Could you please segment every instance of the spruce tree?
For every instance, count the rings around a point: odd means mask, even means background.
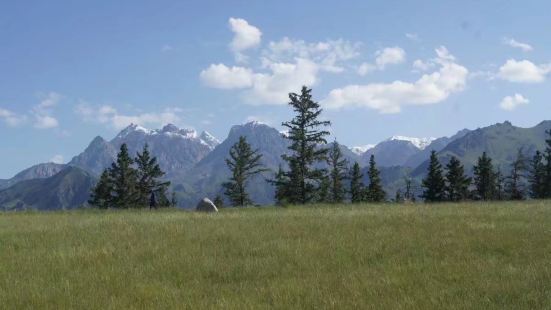
[[[494,199],[499,200],[503,200],[506,198],[505,195],[505,188],[506,184],[505,183],[506,179],[501,170],[501,167],[498,166],[495,173],[495,181],[496,185]]]
[[[285,154],[281,157],[288,163],[289,171],[285,173],[286,178],[285,191],[288,196],[287,198],[290,203],[306,204],[319,197],[318,191],[325,175],[325,169],[315,168],[314,164],[325,161],[328,150],[320,146],[327,144],[325,137],[330,133],[320,128],[331,125],[329,121],[323,121],[319,119],[322,112],[319,104],[312,100],[311,90],[304,86],[300,94],[292,93],[289,96],[290,100],[289,104],[295,113],[294,118],[290,121],[281,124],[288,129],[288,135],[285,137],[290,140],[290,154]]]
[[[289,202],[288,197],[287,190],[289,182],[285,172],[280,164],[278,170],[273,179],[267,181],[275,186],[275,200],[277,205],[284,205]]]
[[[436,202],[443,201],[445,197],[445,183],[442,166],[437,158],[436,151],[431,151],[431,152],[427,176],[422,180],[422,186],[425,188],[422,196],[426,202]]]
[[[446,198],[451,201],[462,201],[468,197],[468,188],[471,182],[471,179],[465,175],[463,166],[459,160],[454,156],[452,156],[449,162],[446,166],[447,170],[446,177],[446,185],[445,190],[446,194]]]
[[[545,160],[545,181],[544,185],[545,191],[544,197],[546,198],[550,198],[551,196],[551,130],[547,130],[546,133],[548,137],[545,140],[546,145],[543,156]]]
[[[529,182],[530,192],[531,197],[535,199],[544,199],[546,196],[546,169],[545,165],[543,161],[543,154],[539,151],[537,151],[530,162],[530,173],[528,181]]]
[[[126,144],[122,144],[116,160],[109,170],[110,179],[112,180],[112,194],[113,192],[112,203],[113,207],[118,208],[130,208],[136,206],[137,196],[136,184],[137,182],[137,175],[136,171],[132,166],[134,162],[132,158],[129,156],[128,149]]]
[[[331,148],[328,153],[327,161],[329,168],[330,190],[330,201],[333,203],[342,203],[345,198],[346,190],[344,182],[347,176],[346,172],[348,164],[347,160],[343,158],[342,152],[338,143],[334,141]]]
[[[356,161],[351,169],[350,176],[350,197],[352,203],[358,203],[363,201],[364,184],[362,182],[363,175],[361,172],[360,165]]]
[[[166,192],[167,188],[170,186],[170,182],[163,182],[158,179],[162,177],[166,174],[161,169],[157,161],[156,157],[152,157],[150,153],[148,144],[145,144],[141,153],[137,153],[135,161],[137,168],[136,172],[137,174],[137,182],[136,186],[137,192],[137,199],[136,204],[139,206],[145,207],[150,199],[153,192],[155,195],[158,206],[166,207],[170,205]]]
[[[405,189],[403,197],[403,200],[409,202],[415,202],[416,200],[414,192],[413,194],[412,184],[412,180],[410,177],[406,177],[404,181],[405,183]]]
[[[508,195],[511,200],[523,200],[526,195],[526,178],[525,173],[527,166],[526,159],[521,148],[517,151],[517,155],[515,159],[511,164],[511,170],[510,175],[507,179],[506,184],[506,191]]]
[[[98,208],[102,209],[106,209],[110,207],[112,202],[112,192],[113,188],[111,179],[110,178],[108,170],[106,168],[102,173],[98,182],[92,190],[91,197],[89,204]]]
[[[384,201],[386,197],[386,193],[383,189],[381,182],[380,173],[376,166],[375,158],[373,154],[370,156],[368,173],[369,183],[367,189],[366,196],[366,200],[372,202],[380,202]]]
[[[213,202],[216,207],[220,209],[220,208],[224,208],[224,203],[223,199],[221,195],[216,195],[216,196]]]
[[[477,164],[473,167],[474,174],[475,196],[477,199],[484,200],[491,200],[495,198],[496,194],[496,174],[492,164],[492,160],[484,151],[482,156],[478,158]]]
[[[259,153],[259,150],[253,150],[244,136],[241,136],[238,142],[232,146],[229,152],[230,157],[226,159],[226,163],[231,172],[231,176],[229,182],[222,183],[225,190],[225,192],[233,206],[244,206],[252,203],[246,190],[247,183],[250,178],[262,172],[267,171],[267,169],[262,168],[261,160],[263,155]]]
[[[327,203],[331,202],[330,196],[330,190],[331,184],[329,176],[323,176],[319,182],[319,184],[318,188],[316,192],[317,198],[316,196],[315,201],[322,203]]]

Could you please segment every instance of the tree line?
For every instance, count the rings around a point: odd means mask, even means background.
[[[91,197],[88,204],[102,209],[113,208],[127,209],[130,208],[143,208],[147,207],[152,208],[176,206],[176,201],[174,192],[169,200],[167,193],[170,182],[160,180],[166,174],[161,170],[156,158],[151,156],[148,145],[146,143],[141,153],[137,153],[135,158],[131,157],[126,144],[122,144],[118,153],[116,161],[108,168],[103,171],[97,184],[92,190]]]
[[[551,198],[551,131],[546,131],[547,138],[545,140],[546,147],[543,153],[538,150],[531,159],[524,153],[522,148],[518,150],[516,156],[510,165],[508,174],[504,175],[499,167],[495,167],[492,162],[492,158],[484,151],[473,168],[473,177],[467,177],[463,164],[453,155],[446,166],[445,172],[434,150],[431,154],[427,174],[422,182],[423,192],[421,197],[428,202],[475,200],[523,200],[528,198],[539,199]]]
[[[383,189],[379,171],[376,165],[374,155],[370,159],[368,173],[369,184],[364,185],[360,167],[356,161],[350,169],[348,161],[344,157],[337,141],[333,142],[330,148],[323,147],[328,144],[326,137],[330,134],[325,128],[331,125],[330,121],[320,119],[322,111],[320,104],[312,100],[311,90],[304,86],[299,94],[293,93],[289,95],[290,100],[289,104],[294,112],[294,118],[281,124],[289,131],[284,137],[290,141],[288,154],[281,155],[286,167],[280,166],[273,179],[266,180],[275,187],[275,200],[277,204],[340,203],[349,200],[354,203],[363,202],[380,202],[386,200],[386,194]],[[247,183],[254,176],[267,170],[262,167],[261,161],[262,157],[258,150],[253,150],[244,137],[240,137],[239,141],[230,149],[230,157],[225,161],[231,173],[231,179],[223,185],[226,195],[233,206],[244,206],[252,203],[246,190]]]

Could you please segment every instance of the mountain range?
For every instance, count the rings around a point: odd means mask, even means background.
[[[230,176],[225,161],[230,148],[241,136],[245,136],[250,144],[263,155],[263,163],[270,171],[258,176],[249,182],[249,189],[252,199],[259,204],[273,204],[273,187],[265,181],[271,178],[280,165],[286,167],[280,156],[287,152],[288,140],[276,129],[257,121],[245,124],[233,126],[225,139],[221,142],[207,132],[198,133],[190,129],[182,129],[170,124],[160,129],[151,130],[134,124],[130,125],[109,141],[99,137],[94,138],[85,150],[71,159],[66,165],[49,163],[39,164],[24,170],[8,180],[0,180],[0,209],[68,209],[85,205],[92,187],[100,173],[114,161],[121,144],[126,143],[131,154],[136,154],[147,143],[152,154],[156,156],[162,169],[166,172],[165,179],[172,182],[171,190],[176,193],[180,207],[191,208],[199,199],[223,194],[221,184]],[[484,150],[504,172],[518,151],[521,147],[529,157],[537,150],[543,150],[545,142],[545,131],[551,129],[551,121],[544,121],[534,127],[524,128],[513,126],[509,121],[473,130],[463,129],[451,137],[431,138],[412,138],[401,136],[394,136],[370,147],[348,147],[341,145],[342,153],[349,163],[359,162],[365,172],[370,155],[374,155],[381,172],[383,183],[390,197],[403,186],[406,178],[412,179],[417,186],[425,173],[430,152],[435,150],[444,165],[452,155],[458,157],[465,165],[467,173],[471,173],[477,158]]]

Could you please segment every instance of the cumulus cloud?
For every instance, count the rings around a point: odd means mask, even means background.
[[[512,38],[504,38],[503,41],[504,44],[514,48],[516,48],[520,49],[525,52],[528,52],[533,50],[533,47],[529,44],[520,42]]]
[[[48,129],[55,128],[59,126],[59,122],[52,114],[52,109],[56,106],[62,98],[62,95],[55,92],[50,92],[43,96],[39,104],[33,107],[32,112],[31,112],[34,117],[34,127],[38,129]]]
[[[512,82],[523,83],[536,83],[543,82],[545,79],[547,74],[551,73],[551,64],[547,64],[537,65],[532,62],[528,60],[524,60],[518,61],[514,59],[508,59],[505,64],[500,67],[497,76],[498,78]]]
[[[235,53],[235,56],[238,61],[245,61],[247,57],[243,55],[242,52],[248,49],[258,46],[260,43],[262,34],[260,30],[254,26],[250,25],[246,20],[239,18],[229,18],[229,25],[231,30],[234,34],[233,40],[231,41],[230,46],[231,50]]]
[[[327,98],[322,102],[325,107],[335,109],[347,107],[365,107],[377,110],[382,113],[399,113],[403,105],[426,105],[438,103],[448,98],[451,94],[463,90],[467,80],[468,72],[467,68],[457,64],[454,56],[444,47],[440,47],[435,50],[437,57],[431,61],[439,66],[439,70],[429,74],[424,74],[416,82],[406,82],[398,80],[390,83],[373,83],[365,85],[351,85],[332,90]]]
[[[200,76],[201,80],[209,87],[223,89],[235,89],[251,87],[253,83],[253,73],[250,69],[242,67],[228,67],[223,64],[212,64],[206,69],[201,71]]]
[[[94,106],[82,101],[76,107],[74,111],[86,121],[90,121],[97,122],[108,125],[115,129],[119,130],[124,128],[131,124],[138,124],[144,126],[150,125],[155,126],[161,126],[170,123],[179,123],[181,119],[178,114],[181,110],[177,108],[168,108],[159,113],[140,113],[132,115],[119,113],[117,109],[110,105]]]
[[[384,70],[386,66],[390,65],[394,65],[403,63],[406,59],[406,52],[402,48],[398,47],[388,47],[383,49],[376,52],[375,64],[363,63],[359,66],[357,71],[359,75],[365,75],[377,69],[380,70]]]
[[[512,96],[507,96],[503,98],[500,104],[500,107],[505,110],[510,111],[514,110],[518,107],[529,103],[529,100],[518,93]]]
[[[353,43],[343,40],[329,40],[320,42],[310,43],[300,40],[293,40],[285,37],[278,41],[272,41],[260,52],[259,59],[260,65],[254,68],[243,66],[230,66],[223,64],[212,64],[207,68],[201,71],[200,76],[201,81],[209,87],[221,89],[241,89],[246,102],[250,104],[285,104],[288,100],[288,93],[298,91],[302,85],[312,86],[319,80],[318,76],[321,71],[335,74],[344,71],[343,63],[359,55],[359,43]]]
[[[26,116],[24,115],[19,115],[14,112],[11,111],[6,109],[0,108],[0,118],[4,123],[10,127],[15,127],[21,124],[26,120]]]

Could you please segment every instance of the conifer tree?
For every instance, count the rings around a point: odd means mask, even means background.
[[[426,202],[434,202],[443,201],[445,197],[445,183],[442,166],[437,158],[436,151],[433,150],[431,153],[430,158],[427,176],[422,180],[422,186],[425,188],[422,196]]]
[[[129,156],[128,149],[126,144],[122,144],[116,160],[109,170],[110,179],[112,180],[112,194],[113,192],[112,203],[113,207],[118,208],[130,208],[136,206],[137,191],[136,188],[136,178],[137,174],[133,166],[134,160]]]
[[[330,192],[330,201],[333,203],[341,203],[345,199],[346,191],[344,182],[347,177],[346,172],[348,163],[346,159],[343,158],[342,152],[338,143],[334,141],[328,153],[327,162],[329,166]]]
[[[275,200],[277,205],[282,205],[286,204],[289,200],[288,199],[287,189],[288,187],[289,181],[281,165],[279,165],[277,173],[275,175],[273,179],[267,181],[275,186]]]
[[[170,182],[163,182],[158,179],[162,177],[166,174],[161,169],[157,161],[156,157],[152,157],[150,153],[148,144],[145,144],[141,153],[137,153],[135,161],[137,168],[136,172],[137,176],[137,182],[136,186],[137,192],[137,206],[146,207],[148,202],[153,192],[158,206],[167,207],[171,204],[170,203],[166,194],[166,189],[170,186]]]
[[[386,197],[386,193],[383,189],[381,182],[380,173],[376,166],[375,158],[373,154],[370,156],[368,173],[369,181],[366,194],[366,200],[372,202],[380,202],[384,201]]]
[[[506,184],[506,191],[508,195],[511,200],[523,200],[526,195],[526,180],[525,172],[527,167],[526,159],[521,148],[517,151],[517,155],[515,159],[511,164],[511,170],[510,175],[507,179]]]
[[[539,151],[537,151],[530,162],[530,173],[528,183],[529,181],[530,193],[531,197],[535,199],[544,199],[546,196],[546,168],[543,162],[543,154]]]
[[[289,104],[292,107],[295,114],[294,118],[290,121],[281,124],[288,129],[288,135],[285,137],[290,140],[290,154],[285,154],[281,157],[288,163],[289,171],[285,173],[285,192],[290,203],[306,204],[320,196],[318,192],[323,180],[325,176],[325,169],[315,168],[314,164],[318,162],[325,161],[328,149],[319,146],[327,144],[325,137],[329,135],[328,131],[321,129],[326,126],[330,126],[330,121],[323,121],[319,119],[322,112],[320,105],[316,102],[312,100],[311,89],[303,86],[300,94],[293,93],[289,94],[290,101]]]
[[[216,196],[213,202],[216,207],[220,209],[220,208],[224,208],[224,203],[223,199],[221,195],[216,195]]]
[[[492,160],[484,151],[482,156],[478,158],[477,164],[473,168],[474,172],[474,176],[475,194],[476,198],[482,200],[491,200],[495,198],[496,194],[496,174],[493,167]]]
[[[318,188],[316,192],[317,197],[314,199],[318,202],[322,203],[326,203],[331,202],[330,196],[330,190],[331,184],[329,176],[325,175],[326,176],[323,176],[319,182],[319,184]]]
[[[466,199],[468,196],[468,188],[471,182],[471,179],[465,175],[463,166],[459,160],[454,156],[452,156],[449,162],[446,166],[447,170],[446,177],[446,185],[445,190],[446,194],[446,198],[451,201],[460,201]]]
[[[362,182],[363,175],[361,172],[360,166],[356,161],[351,169],[350,176],[350,195],[352,203],[358,203],[363,201],[364,184]]]
[[[546,133],[548,137],[545,140],[546,145],[543,156],[545,160],[545,181],[544,185],[545,191],[544,197],[546,198],[550,198],[551,196],[551,130],[547,130]]]
[[[229,182],[224,183],[225,193],[227,195],[233,206],[243,206],[252,203],[246,190],[247,183],[250,178],[262,172],[267,171],[267,169],[262,168],[261,160],[262,156],[259,152],[259,150],[253,150],[244,136],[241,136],[238,142],[231,147],[229,154],[230,157],[226,159],[226,163],[231,172],[231,176]]]
[[[410,177],[406,177],[404,181],[405,183],[405,189],[403,197],[403,200],[410,202],[415,202],[416,198],[415,199],[415,194],[413,193],[412,184],[412,180]]]
[[[102,173],[98,182],[92,190],[91,197],[89,201],[90,204],[101,209],[106,209],[110,207],[112,202],[112,183],[107,169],[102,172]]]
[[[499,200],[504,200],[505,198],[505,188],[506,184],[505,183],[506,179],[501,170],[501,167],[498,166],[495,173],[495,179],[496,185],[494,199]]]

